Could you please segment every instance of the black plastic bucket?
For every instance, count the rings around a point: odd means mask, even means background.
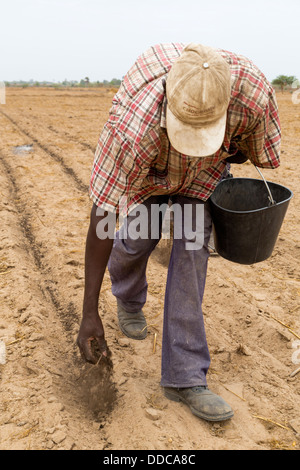
[[[247,178],[231,178],[222,181],[218,184],[210,199],[211,211],[213,223],[215,248],[219,255],[231,261],[242,264],[253,264],[264,260],[271,256],[283,222],[288,206],[293,194],[288,188],[272,182],[266,182],[276,203],[271,206],[268,190],[264,181]]]

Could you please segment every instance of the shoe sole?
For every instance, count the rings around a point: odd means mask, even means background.
[[[227,413],[222,415],[217,416],[211,416],[200,412],[191,406],[189,404],[185,399],[179,396],[175,393],[173,393],[169,391],[164,390],[164,396],[169,399],[176,402],[181,402],[187,405],[190,409],[192,413],[198,417],[211,422],[218,422],[227,420],[232,418],[234,415],[233,411]]]

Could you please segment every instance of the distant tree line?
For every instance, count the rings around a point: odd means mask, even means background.
[[[279,75],[272,81],[272,85],[273,85],[280,88],[282,92],[286,89],[289,88],[296,88],[300,87],[300,81],[295,76]]]
[[[6,86],[23,87],[51,87],[55,88],[72,87],[119,87],[121,83],[121,79],[114,78],[110,81],[106,80],[100,81],[90,81],[89,77],[85,77],[79,81],[73,80],[65,80],[61,82],[51,81],[36,81],[32,79],[28,81],[4,81]],[[300,88],[300,82],[295,76],[279,75],[272,81],[272,85],[278,88],[282,91],[293,88]]]
[[[32,79],[28,81],[19,80],[17,81],[3,81],[8,88],[9,86],[16,87],[24,87],[22,88],[31,87],[51,87],[55,88],[70,87],[119,87],[121,83],[120,79],[113,78],[112,80],[95,81],[95,82],[90,81],[89,77],[85,77],[79,81],[74,80],[70,80],[64,79],[66,80],[60,82],[52,81],[37,81]]]

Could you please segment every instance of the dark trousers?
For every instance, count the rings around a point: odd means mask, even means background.
[[[163,329],[161,385],[169,387],[190,387],[200,385],[207,385],[206,376],[210,363],[210,358],[206,338],[202,309],[202,301],[204,292],[209,254],[208,246],[212,225],[208,202],[204,203],[197,199],[176,195],[171,197],[172,206],[178,210],[174,212],[174,234],[172,250],[169,264],[165,295]],[[134,211],[134,215],[129,214],[123,225],[117,233],[108,266],[112,283],[112,292],[124,308],[130,312],[136,312],[144,307],[147,296],[146,266],[150,255],[157,244],[161,235],[161,219],[158,225],[158,216],[151,213],[151,207],[163,204],[163,212],[167,209],[169,196],[152,196],[143,205],[144,220],[140,212]],[[136,237],[137,220],[145,222],[142,232],[142,238]],[[192,242],[191,235],[195,235]]]

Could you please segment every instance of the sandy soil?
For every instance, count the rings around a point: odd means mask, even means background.
[[[29,449],[119,449],[184,450],[299,449],[300,425],[299,409],[300,373],[293,375],[300,363],[299,178],[297,167],[300,155],[300,105],[293,105],[290,93],[278,95],[283,130],[282,165],[278,171],[263,171],[266,178],[289,187],[294,194],[272,257],[261,263],[249,266],[235,264],[218,257],[211,257],[204,301],[205,320],[212,361],[208,377],[209,387],[229,402],[235,411],[235,418],[225,423],[207,423],[193,416],[187,407],[164,399],[159,383],[164,290],[166,277],[165,242],[159,245],[148,266],[149,295],[145,310],[149,326],[149,334],[146,340],[138,343],[123,336],[117,327],[115,302],[107,275],[103,287],[101,305],[108,344],[112,353],[111,361],[96,368],[81,361],[75,342],[80,322],[83,291],[84,247],[91,205],[87,193],[94,151],[101,128],[105,121],[114,92],[106,89],[89,90],[13,89],[7,88],[7,105],[0,105],[0,215],[0,278],[1,292],[0,339],[6,348],[6,363],[0,366],[0,450]],[[235,176],[258,176],[250,163],[232,168]],[[15,146],[32,145],[29,151],[19,153]]]

